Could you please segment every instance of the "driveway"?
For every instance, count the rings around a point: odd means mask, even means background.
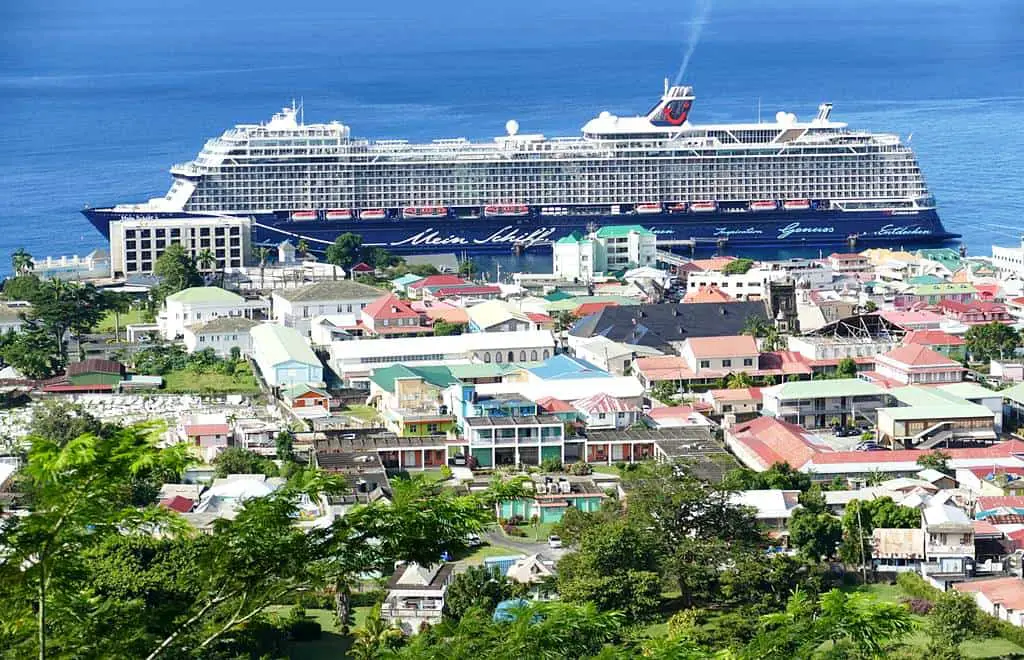
[[[557,561],[568,552],[569,548],[550,548],[546,540],[537,542],[529,538],[514,538],[506,536],[502,532],[491,530],[481,535],[481,539],[493,546],[507,547],[529,555],[538,553]]]

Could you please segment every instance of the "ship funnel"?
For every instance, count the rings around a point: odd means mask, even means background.
[[[815,119],[815,121],[824,123],[828,121],[832,110],[832,103],[821,103],[818,108],[818,113]]]
[[[692,88],[688,86],[676,85],[669,86],[666,78],[665,89],[661,100],[647,115],[648,120],[655,126],[682,126],[687,120],[695,98]]]

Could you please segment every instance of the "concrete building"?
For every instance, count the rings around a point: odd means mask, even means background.
[[[190,326],[204,323],[220,317],[251,318],[256,314],[266,310],[266,304],[261,301],[248,301],[236,293],[212,286],[204,286],[185,289],[169,296],[165,299],[163,308],[157,318],[157,324],[164,339],[171,340],[184,336],[185,329]]]
[[[721,373],[751,372],[757,370],[759,365],[759,352],[756,339],[748,335],[737,335],[734,336],[690,338],[683,342],[680,352],[681,357],[685,360],[690,370],[699,376],[702,371],[709,370]]]
[[[11,331],[18,331],[24,326],[25,322],[21,315],[29,311],[30,305],[26,302],[21,302],[13,301],[11,302],[0,303],[0,334],[5,334]]]
[[[903,384],[936,384],[960,382],[963,378],[964,369],[960,363],[926,346],[914,344],[905,344],[875,357],[875,371],[883,378]]]
[[[290,385],[324,383],[322,364],[302,336],[295,329],[275,324],[266,323],[253,327],[250,331],[253,344],[253,357],[265,381],[272,387],[286,387]]]
[[[380,413],[386,428],[400,437],[445,434],[455,429],[456,417],[449,405],[444,404],[443,390],[458,383],[447,367],[441,366],[408,367],[399,363],[391,366],[375,369],[370,377],[370,401]]]
[[[603,227],[585,236],[577,232],[556,241],[553,247],[553,270],[556,277],[568,280],[590,281],[596,275],[638,266],[654,266],[656,262],[656,237],[654,233],[638,225]]]
[[[216,258],[215,270],[239,269],[244,266],[252,251],[251,238],[251,222],[249,218],[219,216],[215,217],[191,216],[179,219],[131,219],[115,220],[110,223],[110,275],[117,277],[152,273],[156,260],[170,244],[178,243],[182,245],[186,253],[194,259],[201,252],[209,250]]]
[[[361,310],[384,294],[383,290],[354,281],[341,279],[336,281],[323,281],[292,289],[280,289],[272,292],[273,315],[276,322],[295,329],[304,336],[309,337],[311,322],[314,317],[324,315],[347,314],[359,314]]]
[[[761,388],[763,413],[789,423],[798,424],[809,429],[819,429],[829,427],[837,423],[842,426],[851,426],[874,421],[874,412],[885,404],[885,390],[878,385],[856,378],[816,381],[789,382],[774,386]]]
[[[576,400],[572,404],[580,413],[580,417],[589,430],[620,430],[628,428],[636,424],[639,419],[640,409],[636,406],[628,402],[622,401],[602,392],[585,398]]]
[[[259,323],[248,318],[235,316],[222,316],[203,323],[186,327],[184,331],[184,341],[186,348],[189,353],[211,347],[219,357],[229,357],[232,353],[232,349],[237,348],[242,356],[250,356],[252,352],[252,341],[249,331]]]
[[[532,330],[535,326],[527,314],[518,310],[509,303],[498,300],[490,300],[467,308],[468,323],[469,332],[503,332]]]

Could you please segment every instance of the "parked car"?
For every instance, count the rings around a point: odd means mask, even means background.
[[[466,537],[466,545],[469,547],[480,547],[483,543],[479,535],[475,534],[468,534]]]
[[[466,456],[460,453],[456,453],[452,459],[452,465],[463,467],[467,465],[467,461]]]
[[[548,543],[549,547],[553,549],[562,548],[562,542],[559,536],[555,535],[548,536]]]

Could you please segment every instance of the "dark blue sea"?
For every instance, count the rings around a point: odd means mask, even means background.
[[[1024,179],[1024,3],[1019,0],[708,0],[672,4],[616,0],[391,0],[384,2],[321,0],[179,0],[170,3],[151,0],[16,0],[0,3],[0,256],[22,245],[35,255],[84,253],[104,242],[78,212],[82,206],[144,200],[167,192],[170,164],[191,159],[206,140],[238,122],[260,122],[294,98],[304,103],[306,121],[341,120],[363,137],[423,139],[450,137],[488,138],[503,133],[506,120],[517,119],[523,131],[570,136],[601,109],[620,114],[644,113],[660,95],[663,77],[675,78],[686,51],[696,43],[684,77],[699,95],[691,118],[696,122],[753,120],[759,105],[765,119],[784,109],[806,118],[824,99],[835,103],[833,118],[859,127],[910,135],[947,227],[962,234],[971,254],[989,253],[991,244],[1015,244],[1023,230],[1021,184]]]

